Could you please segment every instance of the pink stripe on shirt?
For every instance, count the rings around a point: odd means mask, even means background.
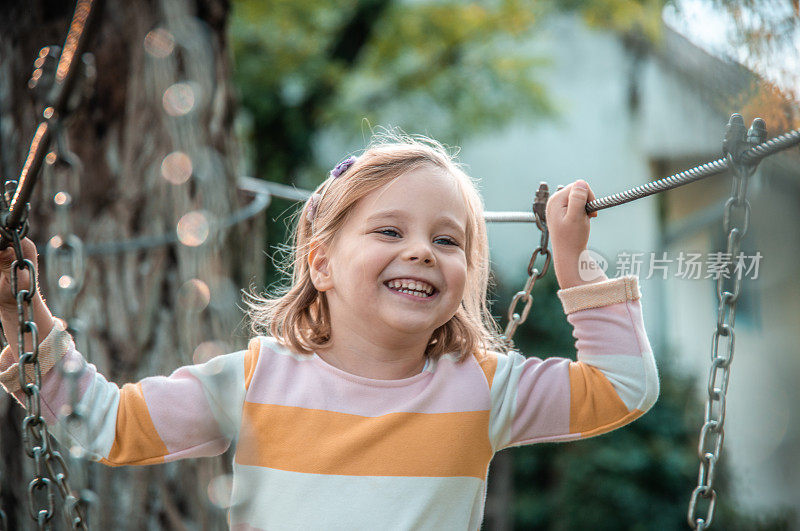
[[[272,349],[277,355],[261,356],[261,360],[268,359],[270,363],[259,363],[246,399],[250,402],[317,409],[366,416],[376,416],[394,412],[423,413],[442,413],[489,410],[491,406],[485,377],[473,357],[463,362],[469,364],[470,370],[456,369],[454,361],[448,358],[438,360],[435,373],[424,372],[404,380],[376,380],[359,377],[342,378],[341,374],[347,374],[316,357],[300,359],[287,354],[279,346]],[[456,385],[449,386],[453,391],[450,395],[437,392],[439,385],[432,385],[431,378],[438,381],[457,380]],[[300,385],[285,386],[281,384],[289,377]],[[264,341],[262,349],[270,349],[274,342]],[[375,394],[375,387],[382,388],[381,393]]]

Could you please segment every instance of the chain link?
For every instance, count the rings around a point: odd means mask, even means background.
[[[67,323],[67,330],[73,337],[77,348],[87,361],[91,360],[86,328],[76,311],[76,299],[83,285],[85,276],[85,253],[83,241],[74,233],[72,207],[80,192],[80,179],[83,167],[80,159],[70,148],[63,120],[53,120],[52,124],[55,138],[55,147],[45,158],[43,185],[45,196],[51,200],[55,216],[50,231],[53,235],[48,241],[45,248],[46,274],[49,298],[55,313]],[[84,450],[72,437],[70,433],[80,433],[85,421],[84,412],[78,407],[79,399],[78,382],[85,369],[85,365],[78,363],[63,363],[59,367],[68,391],[68,402],[64,411],[65,417],[56,434],[58,440],[67,442],[69,448],[68,455],[75,475],[74,480],[80,494],[77,498],[62,486],[68,475],[67,466],[61,455],[56,453],[61,470],[57,475],[49,463],[48,469],[64,495],[64,514],[68,524],[74,528],[87,522],[76,515],[78,507],[83,509],[83,515],[88,516],[96,497],[88,486],[88,464]],[[84,64],[94,65],[93,59],[85,59]]]
[[[38,357],[38,331],[33,320],[31,303],[36,284],[36,276],[32,262],[23,257],[19,236],[13,233],[14,237],[12,241],[16,257],[11,268],[11,288],[17,302],[18,324],[17,344],[19,352],[23,352],[19,358],[19,377],[21,388],[25,396],[27,414],[22,423],[22,434],[23,448],[27,456],[34,460],[35,470],[34,477],[28,486],[28,507],[31,518],[37,522],[39,529],[45,529],[54,512],[52,481],[45,476],[41,460],[50,458],[49,441],[46,425],[40,414],[41,407],[39,393],[41,385],[41,370]],[[19,271],[28,269],[31,289],[19,290]],[[43,492],[46,503],[37,502],[35,492]],[[25,351],[26,334],[30,336],[30,351]],[[33,371],[33,381],[29,382],[29,365]]]
[[[713,485],[716,465],[719,461],[724,439],[724,425],[726,410],[726,397],[730,376],[730,368],[734,353],[735,339],[734,327],[736,306],[741,290],[741,271],[737,269],[733,279],[729,273],[732,266],[732,258],[738,255],[741,242],[749,227],[750,205],[746,197],[748,180],[756,169],[755,165],[745,165],[740,158],[743,152],[752,145],[763,141],[766,132],[760,119],[755,120],[746,140],[741,116],[733,115],[729,123],[724,146],[729,166],[733,171],[733,184],[732,195],[726,203],[723,219],[724,230],[727,234],[727,250],[722,256],[726,258],[726,267],[717,279],[718,314],[711,346],[711,364],[708,381],[704,420],[699,436],[698,455],[700,462],[697,485],[690,496],[687,518],[691,529],[701,530],[709,529],[713,521],[716,502],[716,492]],[[708,503],[704,516],[699,509],[698,502],[701,497]],[[734,222],[736,210],[741,212],[741,223]],[[720,337],[726,339],[720,349]]]
[[[551,253],[548,248],[549,233],[546,225],[545,212],[549,194],[547,183],[540,183],[539,189],[537,190],[533,207],[535,222],[541,233],[539,246],[533,252],[527,268],[528,277],[523,289],[515,294],[510,304],[507,315],[509,320],[502,337],[509,349],[514,349],[513,336],[519,326],[527,319],[533,300],[531,293],[537,280],[545,276],[551,261]],[[533,266],[538,256],[544,256],[545,260],[541,272]],[[517,311],[517,307],[520,302],[524,304],[521,312]],[[557,190],[564,187],[560,185]]]
[[[55,500],[53,489],[54,483],[65,501],[64,510],[74,529],[86,529],[81,512],[73,502],[74,498],[68,482],[69,474],[65,463],[59,452],[53,449],[53,442],[41,413],[41,368],[39,362],[39,332],[34,320],[32,300],[36,292],[37,278],[33,263],[22,255],[20,232],[11,231],[11,241],[16,257],[11,266],[11,289],[17,302],[18,326],[17,343],[20,354],[18,363],[20,387],[25,396],[27,414],[24,418],[21,426],[23,450],[34,463],[34,476],[27,488],[29,513],[40,529],[47,529],[54,514]],[[27,269],[30,285],[30,289],[19,289],[19,274]],[[25,349],[28,344],[31,350]]]
[[[45,250],[48,285],[51,289],[51,299],[55,298],[57,314],[65,316],[73,311],[72,305],[83,284],[85,269],[84,245],[81,239],[72,230],[72,206],[80,191],[80,174],[82,165],[77,155],[70,151],[62,123],[55,124],[56,148],[47,155],[46,159],[44,184],[53,190],[46,195],[52,200],[55,213],[52,232],[55,234],[48,240]]]

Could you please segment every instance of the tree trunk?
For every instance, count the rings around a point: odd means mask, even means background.
[[[30,237],[39,245],[41,287],[55,314],[85,323],[86,335],[78,339],[78,348],[109,380],[121,385],[147,376],[170,373],[177,367],[243,348],[248,338],[238,306],[240,287],[262,282],[263,217],[216,230],[215,225],[252,199],[236,190],[239,154],[233,135],[234,102],[229,82],[231,66],[225,31],[229,7],[227,0],[153,0],[133,2],[106,0],[88,50],[94,54],[97,78],[83,81],[81,91],[87,94],[65,121],[65,139],[82,164],[75,180],[47,166],[31,202]],[[223,456],[147,467],[108,468],[94,463],[88,465],[88,482],[98,498],[92,529],[225,529],[226,509],[209,501],[209,483],[231,473],[231,450]],[[41,113],[26,86],[40,47],[63,43],[74,5],[39,1],[11,3],[0,16],[0,176],[16,180]],[[22,451],[18,425],[23,411],[9,396],[0,396],[1,508],[7,513],[11,529],[33,528],[27,505],[27,486],[32,477],[32,465]],[[55,233],[78,235],[88,250],[83,286],[73,301],[51,282],[60,275],[44,255],[45,244]],[[183,243],[164,244],[134,251],[101,254],[97,244],[175,233],[178,221],[191,210],[199,213]],[[191,179],[179,183],[187,159],[180,156],[161,166],[166,155],[181,151],[191,160]],[[53,197],[61,189],[72,195],[71,208],[55,207]],[[211,223],[209,236],[203,241],[203,221]],[[82,475],[71,470],[71,480]],[[58,529],[61,516],[52,519]]]

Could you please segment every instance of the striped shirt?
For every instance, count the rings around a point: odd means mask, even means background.
[[[656,402],[659,384],[654,359],[643,323],[637,277],[627,276],[557,291],[576,340],[577,359],[525,357],[516,352],[475,354],[458,363],[452,354],[430,361],[419,375],[397,380],[377,380],[353,375],[326,363],[318,355],[299,355],[270,337],[252,338],[247,349],[175,370],[170,376],[154,376],[120,387],[108,381],[79,355],[61,320],[39,348],[43,375],[41,395],[43,416],[49,425],[62,423],[56,414],[69,399],[69,384],[54,367],[70,361],[85,368],[78,382],[80,408],[86,420],[73,435],[94,459],[111,466],[156,464],[184,458],[218,455],[235,443],[233,482],[228,519],[231,529],[479,529],[482,522],[488,470],[493,454],[504,448],[540,442],[568,441],[602,434],[633,421]],[[16,362],[7,349],[0,356],[0,382],[22,403]]]

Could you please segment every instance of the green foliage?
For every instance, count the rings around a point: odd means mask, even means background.
[[[362,118],[373,124],[389,122],[410,131],[425,131],[448,142],[463,131],[472,132],[507,122],[513,116],[536,116],[550,111],[543,89],[536,80],[537,67],[543,62],[517,47],[535,25],[539,10],[535,1],[509,0],[481,3],[445,2],[394,2],[387,0],[328,2],[318,0],[262,2],[258,0],[235,1],[230,31],[236,66],[235,81],[240,90],[243,107],[253,115],[258,175],[285,183],[312,162],[310,147],[314,134],[322,128],[335,129],[358,135]]]
[[[392,5],[376,26],[374,39],[349,79],[328,118],[354,124],[364,116],[373,123],[396,119],[401,127],[412,129],[424,128],[435,136],[454,140],[463,131],[473,132],[505,123],[516,114],[531,117],[549,110],[543,90],[536,79],[537,69],[544,62],[517,48],[536,23],[536,2],[503,2],[496,5],[458,2],[422,3],[398,3]],[[430,112],[434,112],[436,120],[431,120]]]
[[[566,0],[563,7],[581,12],[589,25],[597,27],[611,29],[621,33],[633,33],[641,35],[651,40],[657,40],[661,33],[661,12],[667,0]]]

